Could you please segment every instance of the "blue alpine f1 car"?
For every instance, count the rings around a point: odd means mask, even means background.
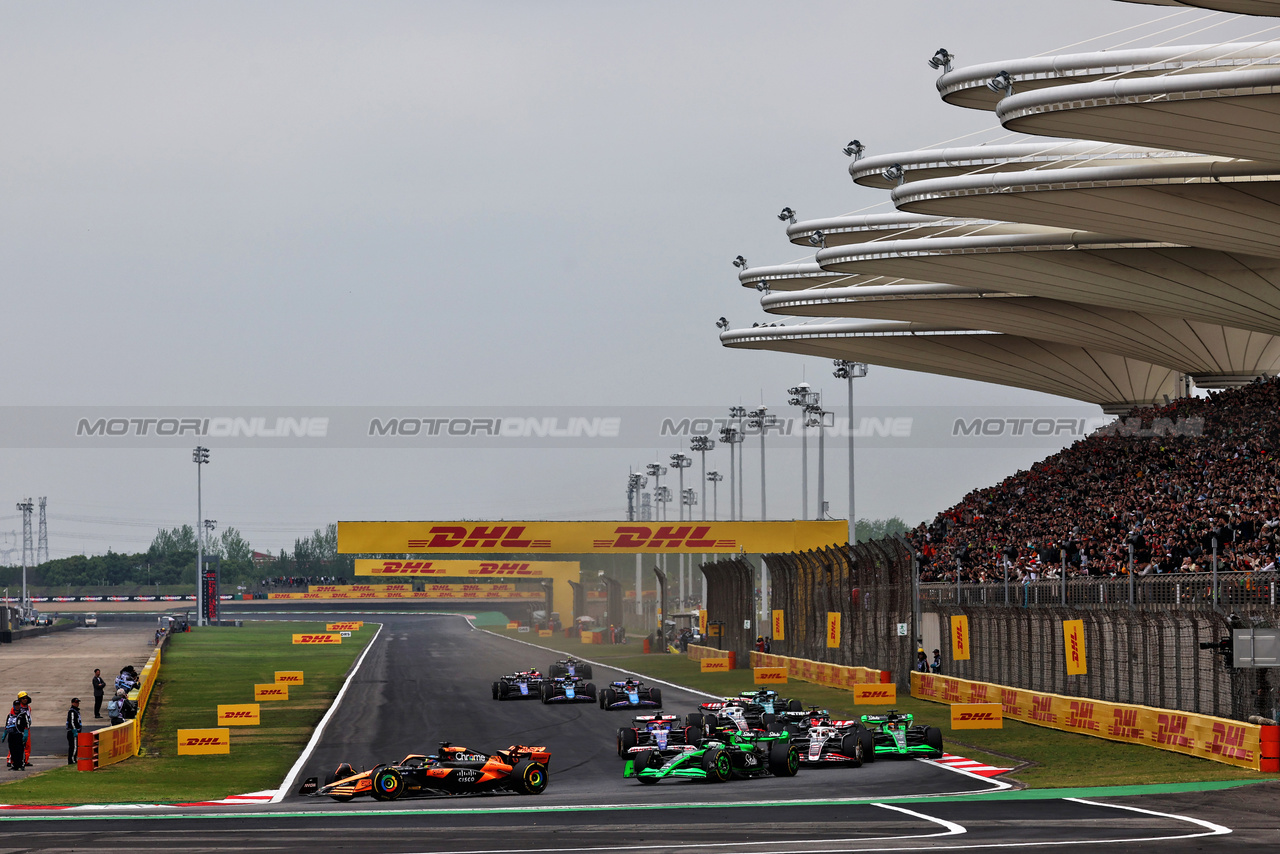
[[[641,708],[661,708],[662,702],[660,689],[646,686],[638,680],[629,679],[622,681],[613,682],[601,692],[599,701],[601,708],[607,710]]]

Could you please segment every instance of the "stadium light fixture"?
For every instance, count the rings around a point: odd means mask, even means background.
[[[992,77],[986,84],[987,88],[996,93],[1002,93],[1006,96],[1013,94],[1014,88],[1013,80],[1009,72],[1002,70]]]
[[[777,216],[780,221],[784,221],[793,224],[796,222],[796,214],[794,210],[788,206],[783,208]]]
[[[952,71],[952,62],[956,57],[944,48],[939,48],[928,62],[931,68],[936,70],[942,69],[946,72]]]
[[[888,181],[896,186],[901,186],[905,179],[905,171],[903,167],[900,163],[896,163],[882,171],[882,176]]]
[[[853,157],[855,161],[861,158],[865,150],[865,146],[860,141],[855,139],[850,141],[843,149],[843,153],[847,156]]]
[[[825,234],[820,230],[816,230],[807,239],[808,243],[816,247],[825,247]]]
[[[716,327],[724,331],[728,330],[730,326],[729,322],[726,317],[722,316],[716,321]]]
[[[744,256],[738,255],[732,262],[735,267],[745,271],[748,267],[748,263]]]

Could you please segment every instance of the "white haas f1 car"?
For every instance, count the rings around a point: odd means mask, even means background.
[[[566,677],[556,677],[543,683],[541,689],[541,700],[543,704],[584,702],[595,703],[597,699],[597,690],[595,685],[577,677],[570,676]]]
[[[633,718],[632,726],[619,728],[617,740],[619,758],[625,758],[646,750],[658,751],[662,755],[669,751],[692,749],[700,745],[702,738],[701,728],[685,726],[679,715],[671,714],[639,715]]]
[[[661,689],[646,686],[640,681],[628,679],[624,681],[613,682],[600,693],[600,705],[602,709],[608,710],[643,707],[662,708]]]
[[[802,718],[790,713],[786,722],[779,721],[773,725],[772,729],[788,732],[799,753],[801,763],[808,765],[842,764],[860,767],[874,749],[873,734],[856,721],[840,720],[832,721],[825,710],[814,708]]]

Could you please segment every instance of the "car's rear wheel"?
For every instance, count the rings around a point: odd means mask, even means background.
[[[701,759],[701,766],[706,774],[706,780],[712,782],[726,782],[732,777],[732,765],[729,755],[722,750],[715,748],[706,750]]]
[[[597,697],[597,687],[592,683],[588,683],[583,690],[584,695],[590,698],[594,701]]]
[[[692,727],[700,729],[704,726],[704,714],[696,712],[695,713],[691,713],[686,716],[686,724],[688,727]]]
[[[655,687],[649,690],[649,698],[659,709],[662,705],[661,690]]]
[[[403,790],[404,784],[402,775],[395,768],[384,768],[375,772],[371,778],[371,793],[374,799],[381,801],[391,801],[399,797]]]
[[[776,723],[776,715],[767,712],[762,714],[762,725],[766,731],[774,731],[774,726]]]
[[[645,777],[640,775],[641,771],[649,767],[653,764],[653,760],[656,755],[654,751],[646,750],[636,754],[634,762],[634,769],[637,779],[642,783],[648,785],[654,784],[659,781],[657,777]]]
[[[624,758],[628,756],[631,748],[637,746],[637,734],[634,728],[620,728],[618,731],[618,753],[620,757]]]
[[[768,763],[769,770],[774,776],[783,777],[791,777],[796,775],[799,769],[800,760],[798,751],[788,741],[775,741],[770,744]]]
[[[492,685],[492,698],[496,700],[500,698],[500,683],[495,681]]]
[[[788,702],[787,711],[794,712],[801,712],[804,710],[801,702],[797,699],[793,699]]]
[[[617,702],[617,692],[612,688],[607,688],[602,695],[601,704],[601,708],[607,708]]]
[[[689,726],[684,728],[684,736],[686,744],[696,747],[700,746],[702,742],[702,731],[700,727],[695,727]]]
[[[567,669],[561,665],[553,664],[550,668],[550,676],[554,678],[567,675]]]
[[[854,767],[860,767],[863,762],[863,747],[861,742],[856,734],[847,734],[841,739],[840,753],[851,760]]]
[[[936,727],[927,727],[925,731],[925,743],[936,752],[937,756],[940,757],[944,754],[942,735],[940,728]]]
[[[859,729],[856,734],[858,739],[862,745],[863,751],[863,763],[871,763],[875,761],[874,735],[872,731],[867,729]]]
[[[583,678],[589,680],[593,678],[592,669],[591,665],[587,664],[579,667],[579,675]]]
[[[534,795],[541,794],[546,788],[548,784],[548,774],[545,764],[526,759],[520,761],[514,768],[512,774],[515,784],[516,791],[522,794]]]

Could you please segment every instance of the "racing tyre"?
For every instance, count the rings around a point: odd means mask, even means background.
[[[506,700],[507,688],[506,683],[500,682],[495,684],[496,692],[496,699],[501,700]]]
[[[702,713],[691,713],[686,716],[686,725],[693,728],[702,729],[704,726],[704,717]]]
[[[863,763],[871,763],[875,761],[874,736],[871,730],[865,729],[859,729],[856,733],[857,738],[861,742],[863,751]]]
[[[841,754],[849,758],[853,767],[860,767],[863,763],[863,746],[857,735],[853,734],[847,734],[842,738],[840,750]]]
[[[516,764],[512,773],[516,791],[522,794],[534,795],[541,794],[546,788],[548,784],[548,773],[545,765],[531,760],[525,759]]]
[[[617,700],[617,693],[615,689],[611,688],[607,688],[604,692],[601,698],[601,707],[606,709],[614,704]]]
[[[941,730],[937,727],[926,727],[925,732],[925,742],[929,747],[935,751],[938,757],[943,756],[943,744]]]
[[[551,678],[561,677],[567,675],[567,669],[561,665],[553,664],[549,669]]]
[[[762,713],[762,723],[766,731],[775,731],[776,717],[773,713]]]
[[[804,712],[803,706],[800,701],[796,699],[789,700],[789,702],[786,710],[790,712]]]
[[[371,793],[374,799],[381,801],[391,801],[399,797],[405,787],[402,775],[395,768],[384,768],[375,772],[371,778]]]
[[[701,760],[701,766],[706,774],[705,779],[710,782],[726,782],[732,777],[732,765],[730,756],[721,749],[711,748],[704,753]]]
[[[339,765],[335,771],[327,778],[326,785],[331,784],[347,777],[354,776],[356,772],[350,764],[344,763]]]
[[[640,771],[651,766],[655,753],[652,751],[643,751],[636,755],[635,760],[634,768],[637,775],[636,779],[640,782],[647,785],[651,785],[658,782],[658,778],[654,777],[643,777],[639,775]]]
[[[800,761],[799,754],[795,747],[788,742],[779,741],[770,743],[768,763],[770,773],[778,777],[791,777],[796,775],[799,769]]]
[[[661,708],[662,705],[661,692],[657,687],[649,689],[649,698],[657,707]]]
[[[684,733],[685,743],[691,746],[698,747],[702,744],[702,732],[701,727],[695,727],[689,726],[684,729]]]
[[[590,697],[594,701],[597,699],[597,687],[592,683],[588,683],[583,690],[584,695]]]
[[[620,728],[618,731],[617,744],[618,742],[618,755],[622,758],[626,758],[629,754],[631,748],[637,746],[637,734],[634,728]]]
[[[548,704],[551,694],[551,690],[549,686],[543,683],[540,690],[540,699],[543,704]]]
[[[587,664],[579,668],[579,674],[583,679],[589,680],[593,678],[591,665]]]

